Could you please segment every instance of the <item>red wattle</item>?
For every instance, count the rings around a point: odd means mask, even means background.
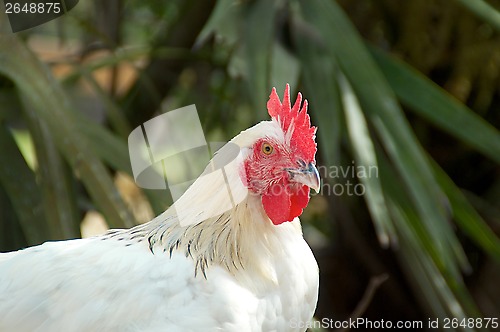
[[[274,224],[277,225],[287,221],[293,221],[294,218],[299,216],[307,205],[309,200],[309,188],[306,186],[301,187],[297,192],[292,193],[281,183],[276,183],[262,196],[262,204],[267,215]]]
[[[309,201],[309,194],[310,190],[309,187],[308,187],[304,185],[297,190],[297,192],[292,194],[290,198],[291,204],[290,217],[292,221],[295,217],[301,216],[300,215],[302,214],[303,210],[307,205]]]

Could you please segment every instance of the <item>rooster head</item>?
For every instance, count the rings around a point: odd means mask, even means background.
[[[262,205],[267,215],[276,226],[287,221],[292,221],[300,215],[309,202],[310,187],[319,193],[320,181],[319,175],[315,164],[315,154],[317,149],[315,139],[316,127],[311,126],[310,117],[307,113],[307,99],[302,105],[302,97],[300,92],[292,108],[290,101],[290,89],[287,83],[282,104],[274,87],[266,107],[273,121],[266,121],[254,127],[259,135],[255,135],[244,163],[244,180],[250,194],[261,196]]]

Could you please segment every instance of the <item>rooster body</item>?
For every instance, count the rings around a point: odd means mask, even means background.
[[[100,237],[48,243],[16,252],[0,254],[0,331],[301,331],[314,314],[318,292],[318,268],[312,252],[304,240],[298,216],[309,201],[309,187],[319,189],[319,179],[314,163],[315,144],[297,140],[307,138],[314,141],[314,128],[311,129],[305,107],[299,113],[300,95],[292,110],[289,104],[288,86],[281,105],[274,90],[267,107],[274,120],[262,122],[236,136],[231,142],[241,148],[240,154],[231,167],[226,167],[226,181],[240,183],[233,195],[240,198],[233,207],[221,213],[216,213],[224,198],[217,179],[202,176],[196,180],[174,206],[148,223],[126,230],[112,230]],[[225,160],[229,158],[223,147],[213,159]],[[188,224],[183,226],[179,218],[179,211]]]

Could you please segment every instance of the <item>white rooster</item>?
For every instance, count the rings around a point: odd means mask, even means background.
[[[303,331],[314,314],[318,293],[318,266],[310,249],[303,238],[299,217],[309,200],[309,188],[319,191],[320,181],[315,164],[315,127],[311,127],[306,100],[301,108],[301,93],[291,108],[288,84],[282,105],[274,88],[267,105],[272,120],[262,122],[236,136],[230,141],[239,146],[241,159],[226,167],[227,181],[241,181],[245,190],[235,195],[246,194],[231,209],[213,216],[220,203],[220,188],[205,177],[198,178],[173,207],[146,224],[126,230],[111,230],[100,237],[47,243],[16,252],[0,254],[0,331],[217,331]],[[186,226],[179,222],[179,212],[188,221]],[[217,155],[224,160],[224,147]]]

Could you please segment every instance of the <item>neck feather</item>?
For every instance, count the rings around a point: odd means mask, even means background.
[[[206,270],[213,265],[218,265],[226,269],[233,275],[237,275],[240,270],[246,270],[250,269],[272,278],[267,270],[266,257],[270,257],[272,253],[279,249],[280,243],[276,233],[279,229],[273,224],[265,214],[258,197],[250,196],[232,209],[216,217],[209,218],[195,225],[180,226],[175,216],[168,215],[168,211],[151,222],[148,238],[151,250],[155,252],[159,250],[171,253],[178,250],[195,261],[195,275],[201,272],[206,278]],[[298,227],[300,232],[300,224],[297,223]]]

